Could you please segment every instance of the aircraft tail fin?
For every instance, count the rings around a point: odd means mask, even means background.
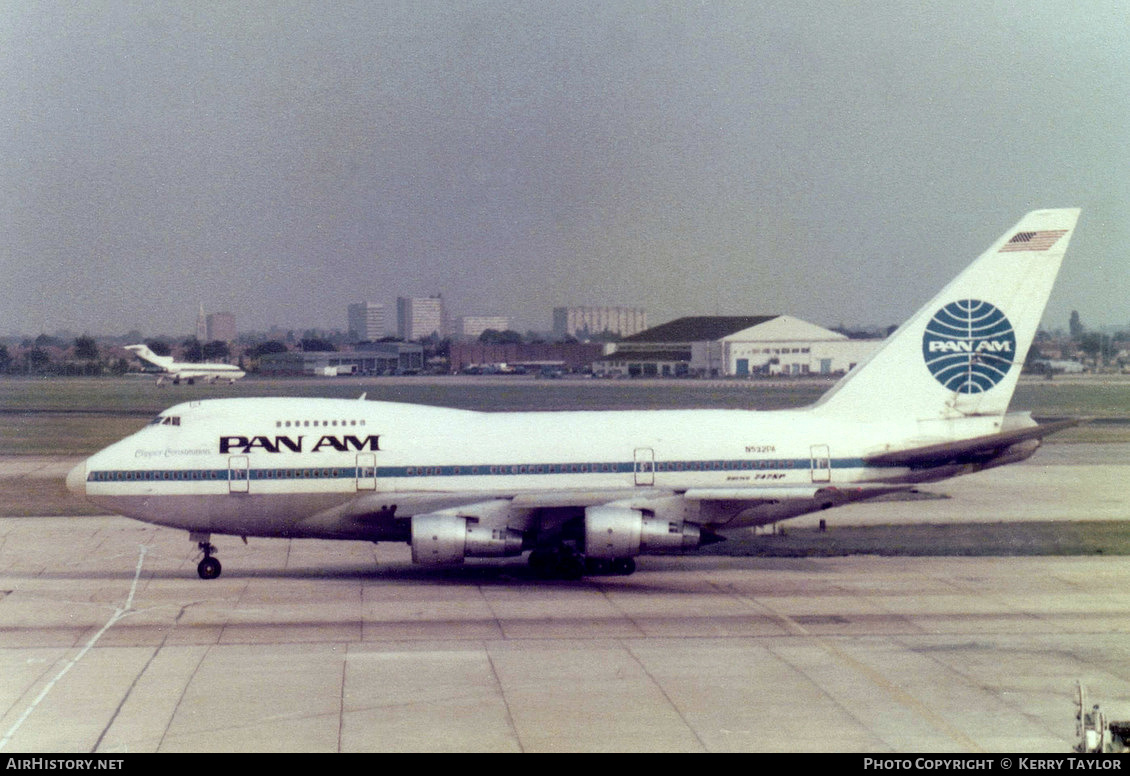
[[[125,349],[131,351],[140,360],[149,365],[163,369],[168,369],[174,362],[174,358],[170,356],[159,356],[152,352],[150,348],[143,344],[126,346]]]
[[[1002,416],[1006,411],[1081,210],[1075,208],[1030,211],[934,298],[884,341],[872,355],[849,373],[813,407],[819,413],[854,420],[948,420],[973,416]]]

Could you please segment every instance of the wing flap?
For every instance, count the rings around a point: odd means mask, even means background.
[[[518,492],[513,495],[513,503],[516,507],[537,508],[588,506],[600,505],[625,499],[648,498],[662,498],[674,495],[673,490],[635,486],[616,489],[588,490],[563,490],[543,492]]]
[[[696,488],[687,490],[684,495],[688,500],[711,501],[739,501],[755,503],[778,503],[790,501],[829,499],[836,503],[840,503],[874,497],[898,490],[908,489],[912,486],[892,486],[888,484],[864,484],[843,487],[810,485],[806,486],[775,486],[763,488]]]

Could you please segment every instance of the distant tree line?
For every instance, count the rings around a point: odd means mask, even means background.
[[[1046,358],[1044,351],[1050,350],[1065,359],[1075,359],[1099,369],[1114,367],[1125,369],[1130,363],[1124,356],[1120,356],[1130,345],[1130,330],[1121,330],[1110,334],[1097,331],[1088,330],[1077,310],[1072,310],[1069,317],[1067,337],[1063,338],[1062,334],[1057,338],[1045,331],[1039,331],[1028,355],[1028,365],[1033,367]]]
[[[44,334],[32,340],[22,342],[14,354],[6,344],[0,343],[0,373],[22,375],[96,376],[106,374],[124,374],[129,368],[129,362],[123,358],[104,357],[95,339],[84,334],[70,343]]]
[[[0,373],[12,375],[46,375],[79,376],[120,375],[129,371],[133,360],[122,355],[114,355],[111,347],[103,347],[91,336],[83,335],[69,341],[47,335],[40,335],[33,340],[24,340],[19,345],[0,343]],[[194,337],[182,342],[181,360],[194,362],[207,361],[227,361],[231,356],[231,348],[226,342],[217,341],[201,344]],[[173,355],[171,346],[159,340],[152,340],[145,343],[156,355]]]

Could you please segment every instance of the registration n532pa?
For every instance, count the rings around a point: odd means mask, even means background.
[[[586,573],[632,573],[637,555],[686,551],[719,539],[721,531],[770,523],[1030,457],[1044,436],[1070,422],[1038,425],[1027,414],[1007,413],[1011,397],[1077,220],[1077,208],[1030,212],[814,405],[792,411],[696,410],[490,413],[360,400],[264,398],[203,400],[179,404],[160,414],[147,427],[81,462],[67,477],[68,488],[124,516],[188,531],[203,553],[197,572],[205,580],[221,574],[212,535],[408,542],[419,564],[454,564],[469,558],[499,558],[529,553],[529,563],[543,574],[576,578]]]

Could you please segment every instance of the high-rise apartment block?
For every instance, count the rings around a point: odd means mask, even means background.
[[[398,337],[407,341],[417,341],[433,336],[444,337],[448,334],[445,322],[445,314],[442,296],[438,295],[424,298],[410,298],[398,297],[397,302],[397,325]]]
[[[217,341],[230,343],[235,341],[237,337],[235,318],[234,314],[227,312],[220,312],[206,315],[206,339],[201,341],[213,342]]]
[[[553,308],[553,331],[556,336],[572,336],[582,338],[586,335],[597,335],[608,332],[624,337],[633,335],[647,328],[646,312],[643,308],[574,306]]]
[[[370,302],[361,302],[348,305],[348,330],[351,337],[358,341],[377,341],[385,336],[384,305]]]

